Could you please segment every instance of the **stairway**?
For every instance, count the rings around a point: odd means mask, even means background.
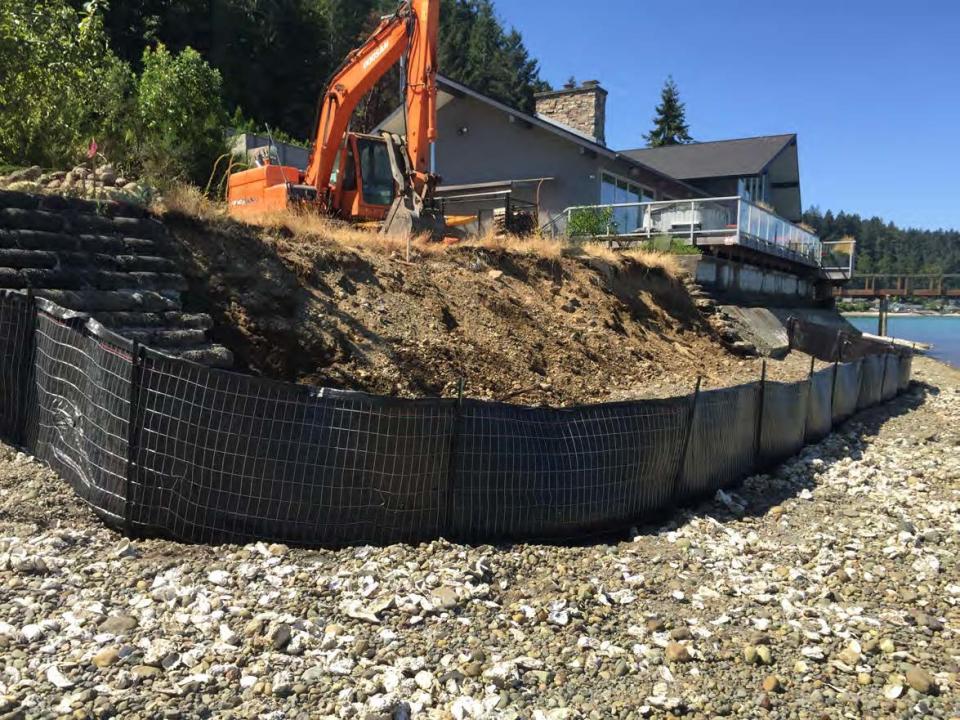
[[[744,339],[736,324],[710,294],[705,291],[690,275],[684,275],[682,280],[699,313],[718,339],[731,353],[743,357],[754,357],[759,354],[756,345]]]
[[[0,191],[0,289],[30,289],[37,295],[68,309],[87,313],[113,331],[159,351],[213,367],[230,367],[233,360],[230,350],[211,342],[208,334],[213,322],[207,314],[183,313],[181,294],[188,285],[177,264],[175,248],[165,227],[142,208],[113,202],[100,202],[56,196]]]

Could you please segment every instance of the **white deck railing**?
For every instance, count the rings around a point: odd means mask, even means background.
[[[792,259],[811,265],[821,265],[821,242],[816,235],[756,204],[738,197],[713,198],[578,206],[567,208],[542,229],[549,234],[570,237],[593,237],[643,240],[665,235],[692,245],[742,245],[758,251]]]

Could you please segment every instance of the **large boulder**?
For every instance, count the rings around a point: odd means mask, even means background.
[[[5,181],[8,184],[27,181],[33,182],[39,180],[44,171],[38,166],[33,166],[15,171],[6,176]]]

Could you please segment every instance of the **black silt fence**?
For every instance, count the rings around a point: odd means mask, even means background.
[[[202,367],[144,350],[141,357],[136,466],[131,478],[131,524],[146,531],[164,527],[177,537],[209,542],[257,538],[302,543],[339,544],[412,541],[444,533],[454,413],[452,401],[388,399],[268,381]]]
[[[34,308],[31,298],[25,295],[13,293],[0,294],[0,435],[17,444],[24,444],[29,408],[34,407],[33,398],[29,395],[33,386],[33,340]]]
[[[857,410],[861,387],[861,361],[838,364],[835,368],[836,375],[832,403],[833,424],[837,424],[852,416]]]
[[[758,461],[761,467],[768,467],[774,465],[795,454],[804,446],[810,388],[810,381],[792,383],[763,382],[762,418],[758,456]]]
[[[888,353],[883,356],[883,371],[881,389],[881,401],[888,401],[896,397],[899,391],[899,368],[900,358],[898,354],[894,353]]]
[[[19,293],[0,293],[0,433],[49,464],[109,523],[135,533],[198,542],[245,542],[258,539],[313,545],[413,542],[444,536],[468,541],[568,538],[625,527],[727,486],[761,468],[785,459],[860,408],[907,388],[910,356],[872,355],[823,370],[798,383],[761,382],[674,398],[552,409],[478,401],[394,399],[270,381],[211,369],[140,347],[84,316]]]
[[[678,498],[685,499],[706,496],[753,472],[756,465],[756,438],[760,392],[757,384],[701,392],[695,408],[685,462],[678,486]]]
[[[129,464],[129,443],[131,398],[132,344],[82,315],[66,312],[42,300],[37,300],[33,338],[34,408],[28,408],[28,423],[23,436],[29,447],[73,486],[78,495],[111,520],[119,522],[125,518]]]
[[[673,499],[673,480],[679,472],[685,431],[692,408],[691,397],[667,400],[609,404],[567,409],[531,408],[475,401],[465,402],[460,412],[454,447],[450,512],[452,536],[482,539],[562,536],[627,524],[669,505]]]
[[[907,390],[910,383],[912,372],[912,354],[901,354],[899,358],[898,369],[898,392],[903,392]]]
[[[830,433],[833,425],[833,417],[831,405],[833,397],[833,390],[834,368],[826,368],[813,374],[810,379],[807,400],[807,410],[804,441],[808,443],[817,442]]]
[[[882,398],[883,377],[884,357],[880,355],[866,356],[861,360],[860,381],[859,395],[856,408],[860,410],[873,406],[880,402]]]

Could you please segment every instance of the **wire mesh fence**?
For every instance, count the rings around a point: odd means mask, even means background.
[[[834,365],[799,383],[760,382],[668,399],[603,404],[561,409],[526,407],[471,400],[397,399],[276,382],[212,369],[143,348],[81,315],[27,295],[0,293],[0,433],[49,464],[106,520],[131,532],[197,542],[243,542],[259,539],[310,545],[412,542],[444,536],[467,541],[566,538],[629,526],[688,500],[715,492],[762,467],[784,459],[859,409],[908,387],[911,358],[878,345],[881,354]]]
[[[532,408],[471,401],[461,407],[454,446],[451,501],[452,532],[471,538],[494,538],[563,536],[629,522],[666,506],[672,500],[673,482],[679,469],[684,431],[690,411],[690,398],[610,404],[568,409]]]
[[[18,444],[23,444],[27,421],[27,410],[31,405],[26,394],[32,386],[33,361],[33,307],[27,295],[7,293],[0,295],[0,399],[0,436],[5,437]]]
[[[763,399],[760,410],[763,414],[758,451],[758,464],[762,467],[772,466],[797,453],[805,443],[806,424],[811,381],[792,383],[766,382],[762,384]]]
[[[807,399],[807,414],[805,422],[805,430],[804,441],[808,443],[817,442],[830,433],[833,425],[832,405],[835,367],[830,367],[813,373],[810,378]]]

